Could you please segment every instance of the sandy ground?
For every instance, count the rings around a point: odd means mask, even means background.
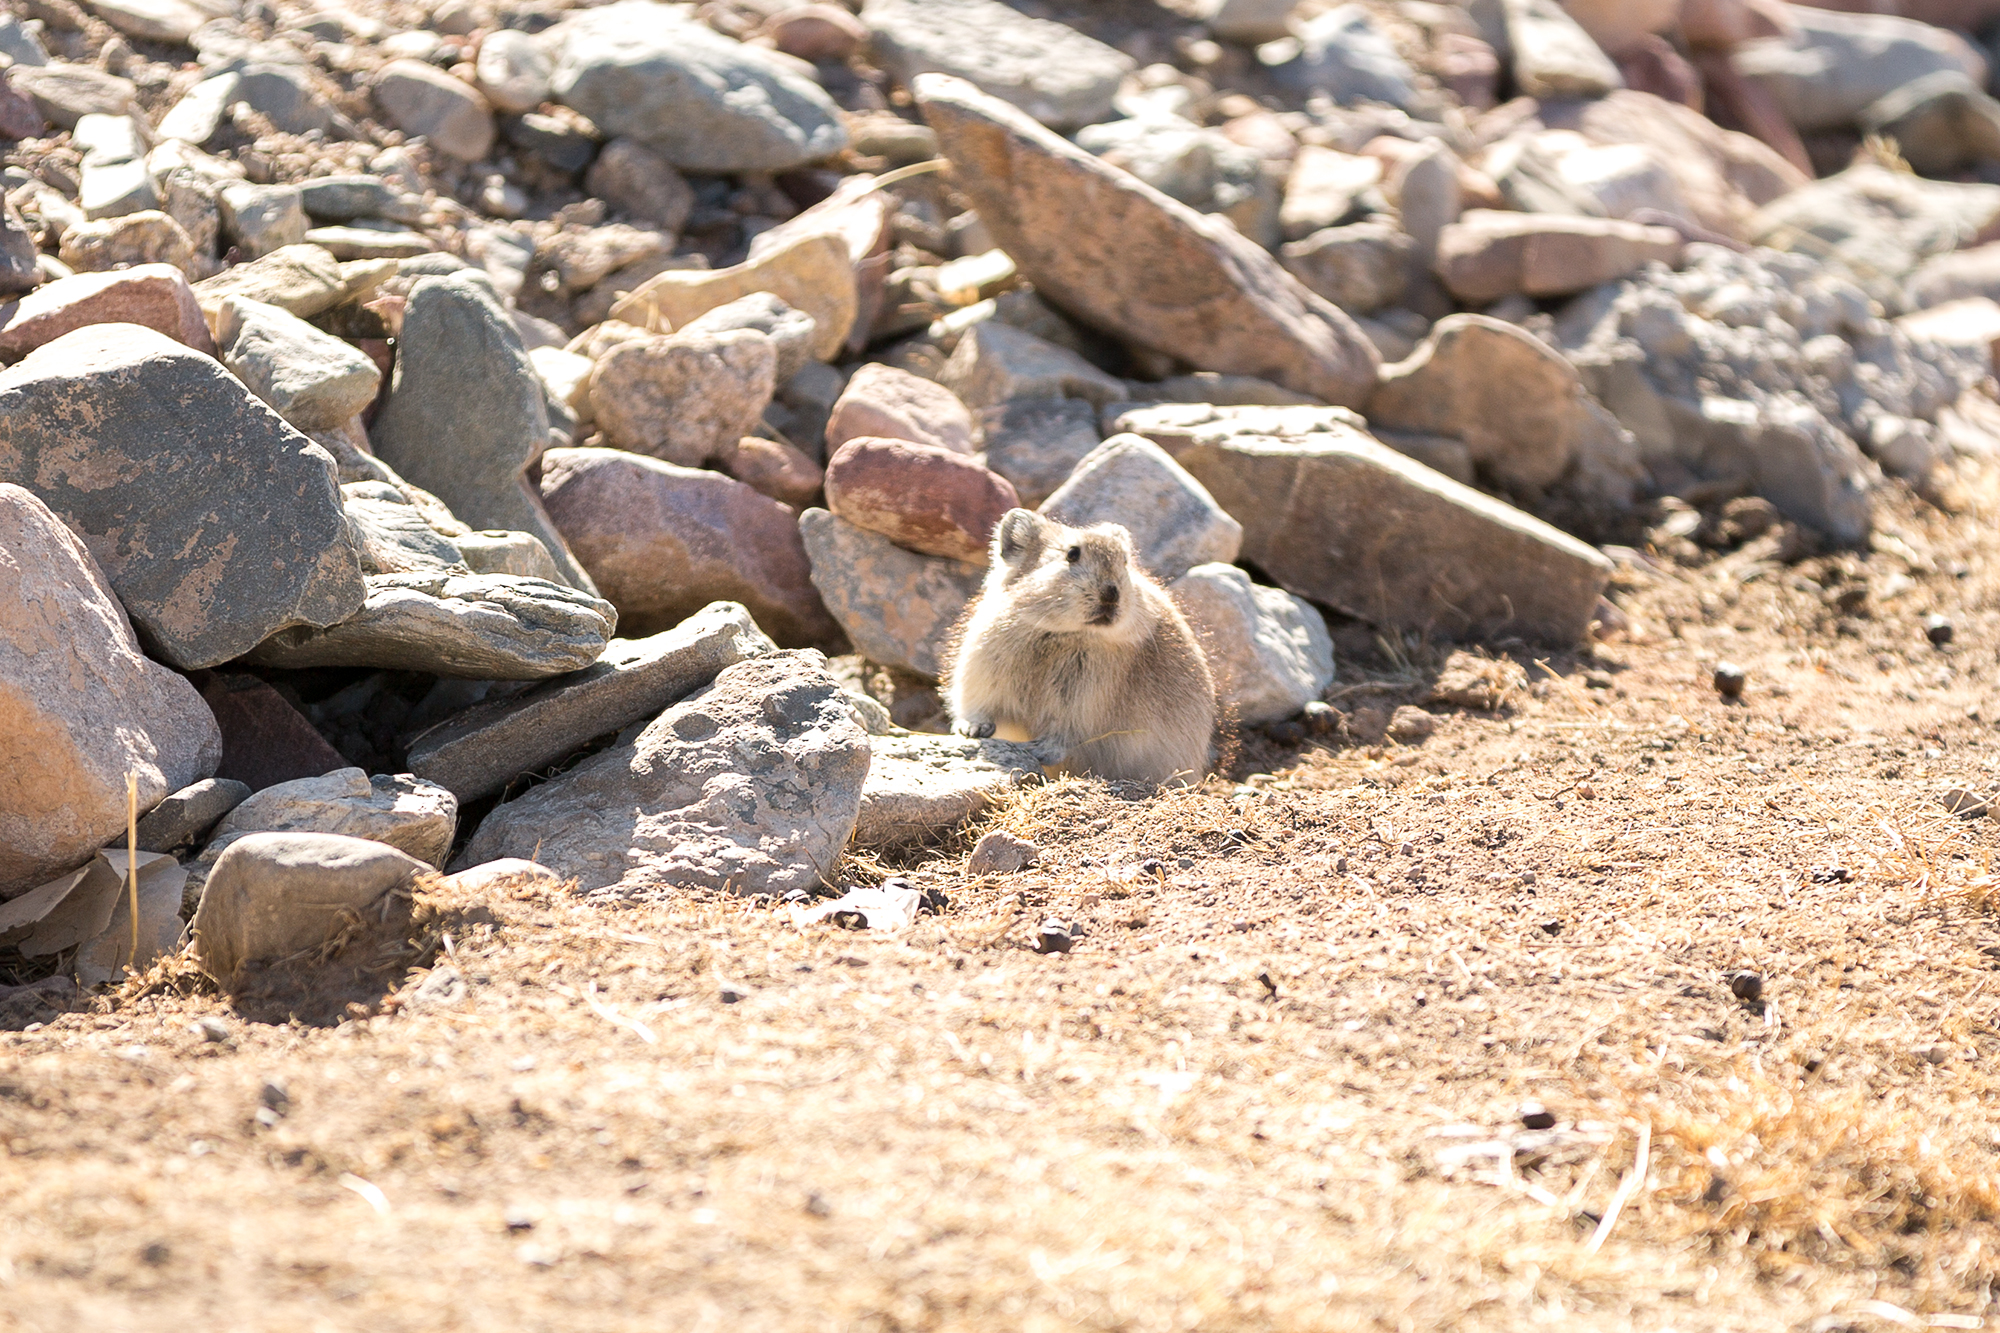
[[[0,1327],[298,1329],[1814,1329],[1982,1326],[1999,1260],[1999,922],[1989,898],[1994,822],[1951,817],[1938,794],[2000,787],[1990,735],[2000,625],[1992,478],[1953,495],[1954,514],[1909,502],[1886,513],[1871,551],[1780,562],[1787,536],[1628,560],[1614,591],[1631,631],[1580,654],[1513,653],[1495,711],[1434,707],[1437,731],[1420,744],[1244,739],[1231,771],[1196,791],[1144,797],[1082,782],[1046,786],[993,818],[1043,846],[1041,864],[1016,876],[969,880],[963,840],[897,867],[951,900],[899,938],[798,924],[786,908],[724,900],[614,908],[521,888],[486,902],[425,901],[433,967],[386,973],[384,1011],[327,1027],[269,1021],[168,966],[113,997],[0,1036]],[[1337,706],[1384,709],[1425,699],[1449,650],[1379,642],[1345,628]],[[1067,955],[1032,949],[1048,915],[1081,931]],[[1741,703],[1721,700],[1710,679],[1724,657],[1748,671]],[[1928,614],[1952,620],[1948,646],[1927,639]]]

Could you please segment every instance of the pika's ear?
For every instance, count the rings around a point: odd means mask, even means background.
[[[1015,508],[1006,513],[995,528],[992,547],[992,559],[995,564],[1014,566],[1031,563],[1044,545],[1048,523],[1041,516],[1027,509]]]

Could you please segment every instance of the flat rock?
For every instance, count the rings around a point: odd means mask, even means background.
[[[1334,648],[1321,613],[1313,605],[1279,588],[1255,584],[1244,571],[1226,563],[1195,566],[1168,587],[1201,644],[1216,685],[1217,699],[1225,717],[1240,725],[1253,726],[1294,717],[1310,701],[1318,699],[1335,678]]]
[[[115,272],[78,274],[41,285],[15,301],[0,305],[0,361],[13,361],[54,340],[89,325],[115,323],[142,325],[201,352],[214,353],[215,344],[187,278],[178,268],[168,264],[147,264]]]
[[[1293,593],[1385,627],[1434,631],[1446,637],[1468,639],[1516,636],[1558,644],[1574,643],[1583,635],[1610,575],[1610,562],[1593,549],[1535,518],[1429,470],[1347,426],[1294,440],[1242,436],[1167,448],[1244,527],[1243,558]]]
[[[468,83],[420,60],[400,59],[389,62],[374,76],[373,97],[391,123],[408,135],[421,136],[442,153],[469,163],[484,158],[492,147],[496,131],[486,99]]]
[[[981,587],[984,571],[979,565],[909,552],[883,536],[860,528],[823,509],[809,509],[799,516],[798,528],[810,559],[811,581],[854,646],[866,659],[935,680],[941,674],[945,646],[951,631]]]
[[[900,439],[970,455],[978,449],[978,431],[970,410],[954,393],[940,384],[880,362],[868,362],[857,367],[835,403],[827,422],[825,441],[829,455],[849,440],[862,437]]]
[[[549,83],[553,97],[583,114],[608,136],[627,136],[647,145],[680,169],[702,172],[785,171],[837,154],[848,142],[835,104],[817,84],[774,55],[731,40],[669,8],[646,3],[619,3],[569,19],[561,28],[561,50]]]
[[[147,659],[97,563],[76,535],[43,502],[19,486],[0,483],[0,702],[0,899],[12,897],[82,864],[126,827],[126,775],[136,773],[141,811],[214,773],[222,753],[215,721],[185,678]]]
[[[221,348],[221,359],[255,394],[301,431],[330,429],[349,421],[374,400],[382,374],[373,360],[356,347],[279,308],[239,297],[224,300],[216,332]]]
[[[939,383],[973,410],[983,411],[1026,399],[1080,398],[1100,406],[1126,397],[1124,383],[1091,365],[1074,351],[992,318],[966,328],[939,374]]]
[[[419,279],[409,290],[389,396],[369,429],[374,451],[407,480],[440,498],[457,517],[475,529],[528,532],[546,545],[567,583],[586,592],[596,591],[582,565],[567,551],[561,534],[522,477],[549,442],[549,422],[541,384],[508,311],[487,282],[471,271]]]
[[[1179,358],[1199,368],[1255,375],[1333,403],[1358,404],[1372,388],[1379,357],[1347,315],[1299,285],[1269,253],[1221,220],[1206,217],[1063,141],[1025,116],[957,79],[927,74],[914,83],[918,101],[955,169],[956,179],[999,244],[1040,294],[1084,320],[1134,344]]]
[[[839,354],[856,320],[859,299],[850,249],[838,236],[807,233],[786,244],[756,252],[743,263],[716,270],[668,270],[649,279],[612,307],[610,318],[644,327],[678,331],[711,311],[749,296],[767,292],[814,319],[813,358],[828,362]]]
[[[283,667],[352,666],[407,670],[477,680],[539,680],[583,668],[600,657],[618,620],[612,604],[571,587],[536,578],[431,571],[367,576],[365,602],[359,611],[328,629],[287,629],[264,640],[246,659],[258,665]]]
[[[876,57],[896,80],[909,88],[920,74],[935,73],[957,76],[1055,130],[1067,131],[1109,120],[1120,83],[1136,68],[1132,58],[1061,23],[1034,18],[996,0],[869,0],[861,15],[871,34]]]
[[[218,821],[252,794],[252,789],[244,783],[228,779],[208,778],[173,793],[139,820],[136,828],[139,850],[153,852],[172,852],[202,840]]]
[[[771,338],[752,328],[712,334],[693,332],[641,338],[619,344],[597,358],[590,378],[590,402],[595,422],[610,444],[687,467],[698,467],[722,455],[758,426],[776,388],[776,346]]]
[[[1244,526],[1217,504],[1214,497],[1160,446],[1138,434],[1118,434],[1106,440],[1077,466],[1073,474],[1041,507],[1040,513],[1066,525],[1080,527],[1109,523],[1125,527],[1131,535],[1142,566],[1161,581],[1173,581],[1195,565],[1234,562],[1242,548]]]
[[[320,775],[273,785],[255,793],[228,812],[214,828],[210,840],[195,862],[197,875],[204,875],[230,845],[248,835],[265,832],[318,832],[366,839],[392,847],[435,868],[442,868],[456,832],[457,798],[444,787],[409,774],[372,776],[354,766]]]
[[[870,760],[869,740],[818,652],[769,653],[729,667],[700,692],[670,707],[640,733],[489,813],[457,864],[468,866],[508,856],[526,856],[590,889],[636,898],[687,888],[781,895],[795,888],[811,891],[823,883],[855,828]]]
[[[85,64],[62,62],[39,67],[17,64],[6,70],[7,81],[14,90],[27,95],[43,118],[61,128],[72,130],[83,116],[90,114],[126,115],[137,106],[137,88],[133,82]]]
[[[747,607],[760,626],[782,645],[808,645],[830,640],[839,631],[813,587],[792,510],[719,473],[684,468],[627,452],[608,449],[556,449],[545,455],[542,495],[557,525],[633,634],[673,627],[714,601],[736,601]]]
[[[1281,255],[1285,268],[1315,293],[1353,314],[1368,314],[1394,303],[1403,295],[1415,244],[1402,228],[1386,222],[1372,220],[1347,226],[1325,228],[1284,246]]]
[[[234,294],[278,307],[307,320],[347,301],[355,292],[349,275],[331,253],[318,245],[301,244],[287,246],[244,264],[237,265],[195,284],[194,292],[203,310],[219,310],[222,300]]]
[[[456,540],[439,531],[403,489],[383,482],[359,482],[342,484],[344,510],[356,533],[365,574],[398,574],[430,571],[473,572]]]
[[[1042,780],[1042,763],[1034,746],[1003,741],[902,732],[872,738],[872,755],[853,841],[858,847],[871,850],[905,847],[957,829],[1018,788]]]
[[[1557,0],[1501,0],[1517,85],[1523,94],[1540,99],[1597,98],[1625,84],[1617,66]]]
[[[463,802],[501,791],[518,776],[559,763],[593,739],[650,716],[713,680],[723,668],[776,649],[741,605],[723,602],[711,605],[674,628],[639,640],[614,639],[596,664],[505,699],[477,706],[426,732],[409,746],[411,772],[449,788]]]
[[[90,546],[126,611],[160,657],[186,670],[227,661],[288,626],[328,626],[358,611],[363,593],[358,550],[342,513],[331,457],[276,416],[217,362],[149,329],[129,324],[89,326],[45,345],[0,375],[0,478],[33,484],[39,494]]]
[[[205,972],[227,985],[247,962],[295,957],[320,947],[348,929],[353,919],[379,920],[393,910],[407,916],[408,903],[393,907],[391,899],[408,897],[418,878],[431,869],[423,862],[378,842],[326,832],[253,833],[235,842],[212,866],[192,923],[195,951]]]
[[[825,476],[827,510],[855,525],[885,535],[908,550],[984,566],[992,530],[1007,511],[1018,506],[1019,499],[1012,485],[971,457],[940,447],[903,440],[859,437],[842,444],[830,457]]]
[[[1544,297],[1566,295],[1621,278],[1652,262],[1677,263],[1685,243],[1674,229],[1598,218],[1472,210],[1442,231],[1436,266],[1437,274],[1460,301],[1481,305],[1511,294]]]

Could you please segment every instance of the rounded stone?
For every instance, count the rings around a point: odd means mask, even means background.
[[[987,561],[987,544],[996,523],[1020,502],[1012,484],[968,457],[940,447],[902,440],[864,437],[843,443],[829,461],[825,482],[828,510],[859,527],[882,534],[909,550],[984,565]]]

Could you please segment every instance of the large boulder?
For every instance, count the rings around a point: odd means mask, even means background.
[[[137,774],[139,810],[149,810],[172,793],[212,776],[221,758],[221,737],[207,707],[185,678],[147,659],[95,560],[75,534],[31,492],[0,482],[0,898],[9,898],[81,864],[127,826],[127,774]]]
[[[1249,373],[1337,404],[1358,405],[1371,390],[1380,358],[1346,314],[1303,288],[1269,253],[1221,220],[1204,216],[1055,136],[1018,111],[956,78],[929,74],[914,81],[917,99],[981,219],[1039,293],[1084,320],[1138,345],[1171,355],[1203,369]]]
[[[827,879],[855,827],[870,760],[869,739],[817,651],[771,653],[728,667],[705,689],[667,709],[641,732],[489,814],[456,864],[465,867],[509,856],[530,857],[588,890],[608,890],[620,897],[654,896],[682,888],[777,894],[817,888]]]
[[[184,670],[208,666],[242,655],[272,633],[294,626],[330,626],[358,610],[364,594],[358,548],[344,517],[329,455],[285,423],[215,360],[149,329],[127,324],[92,325],[46,345],[0,376],[0,479],[32,487],[89,545],[125,609],[159,656]]]

